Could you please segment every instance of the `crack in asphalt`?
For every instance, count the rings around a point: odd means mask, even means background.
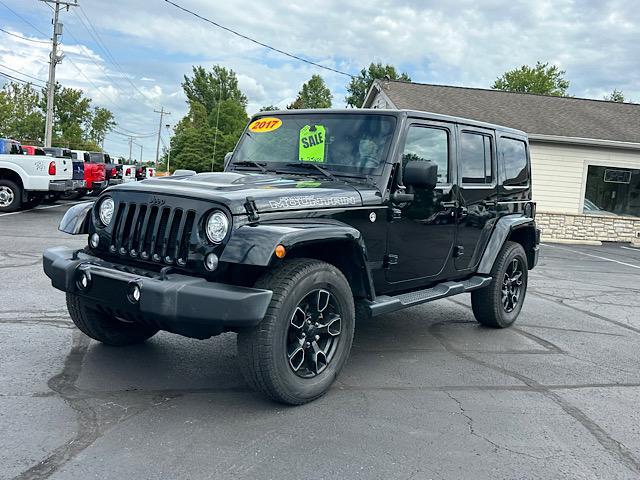
[[[90,400],[99,397],[95,395],[89,395],[75,385],[81,371],[83,360],[90,344],[90,339],[79,331],[74,331],[72,338],[72,346],[66,358],[62,372],[50,378],[48,384],[52,395],[56,395],[63,399],[76,413],[77,421],[77,431],[73,439],[50,452],[45,459],[16,476],[13,480],[40,480],[48,478],[63,466],[91,445],[110,428],[125,421],[141,412],[164,403],[180,395],[166,396],[160,400],[154,395],[149,405],[129,414],[130,406],[123,406],[113,402],[102,403],[100,407],[108,407],[115,406],[123,412],[107,429],[101,429],[96,407],[92,406]]]
[[[549,456],[541,457],[524,452],[508,448],[493,441],[487,437],[477,432],[475,428],[473,419],[464,408],[460,400],[453,396],[450,392],[445,390],[444,393],[446,393],[449,398],[455,402],[459,410],[459,414],[465,418],[467,427],[470,434],[488,443],[494,447],[494,454],[499,450],[504,450],[508,452],[538,460],[545,460],[552,457]]]
[[[640,460],[621,442],[611,436],[598,424],[577,407],[573,405],[554,391],[548,388],[529,377],[509,369],[472,356],[455,348],[439,330],[439,329],[451,322],[438,322],[431,325],[429,330],[442,344],[447,351],[460,358],[515,379],[523,383],[532,389],[549,399],[580,424],[593,436],[609,455],[635,474],[640,474]]]

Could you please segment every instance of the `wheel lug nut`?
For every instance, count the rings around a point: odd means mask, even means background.
[[[307,348],[311,346],[310,342],[306,342],[305,346],[307,347]]]
[[[306,322],[308,325],[312,325],[310,324],[312,323],[311,320],[307,320]]]
[[[319,327],[319,323],[317,322],[315,322],[315,326],[316,328]]]
[[[302,332],[301,337],[304,338],[306,337],[306,333]]]
[[[319,335],[315,335],[315,337],[314,337],[317,342],[320,338],[320,336]]]

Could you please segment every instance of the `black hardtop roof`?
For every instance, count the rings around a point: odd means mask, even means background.
[[[526,133],[522,131],[500,125],[488,123],[466,118],[408,109],[376,109],[362,108],[356,109],[352,108],[350,109],[300,109],[284,110],[264,111],[254,114],[250,119],[267,116],[317,114],[378,114],[390,115],[398,117],[410,117],[447,122],[499,131],[516,135],[526,137]]]

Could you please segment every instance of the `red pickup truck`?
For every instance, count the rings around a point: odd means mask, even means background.
[[[105,163],[97,163],[91,162],[89,151],[76,150],[72,150],[71,155],[74,160],[81,160],[85,162],[84,167],[84,173],[86,185],[85,195],[89,191],[97,193],[108,186],[108,182],[106,178],[106,167]]]

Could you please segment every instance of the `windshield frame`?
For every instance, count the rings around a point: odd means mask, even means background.
[[[387,167],[393,163],[397,141],[402,130],[403,118],[402,112],[388,111],[372,109],[335,110],[333,109],[303,109],[291,111],[266,111],[257,113],[251,117],[237,143],[225,171],[243,171],[261,173],[258,168],[250,165],[233,165],[237,162],[246,162],[247,158],[239,158],[239,150],[246,136],[253,139],[253,132],[249,132],[249,125],[257,119],[269,117],[284,117],[299,116],[308,117],[312,115],[351,116],[349,115],[391,117],[396,121],[393,130],[377,167],[358,172],[358,167],[341,169],[332,168],[332,164],[319,163],[317,164],[336,177],[350,179],[373,179],[377,183],[376,179],[387,174]],[[298,163],[304,164],[308,162],[285,159],[281,162],[267,162],[256,159],[248,161],[255,161],[265,168],[269,173],[277,173],[306,176],[318,176],[326,178],[319,172],[315,172],[310,169],[306,171],[286,164]]]

